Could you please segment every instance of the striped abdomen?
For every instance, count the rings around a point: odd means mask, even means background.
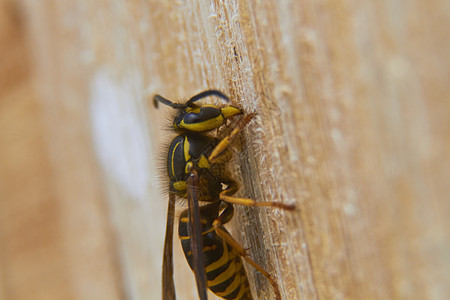
[[[248,280],[241,258],[235,250],[221,238],[216,234],[212,226],[212,222],[218,215],[218,202],[201,207],[203,247],[207,285],[210,290],[218,296],[227,299],[236,299],[249,300],[253,299],[250,292]],[[193,262],[190,243],[190,238],[188,232],[188,225],[187,210],[181,213],[179,224],[179,235],[184,253],[192,270]]]

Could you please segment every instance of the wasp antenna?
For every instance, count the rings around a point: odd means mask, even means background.
[[[159,103],[158,105],[159,101],[156,99],[156,95],[153,99],[153,104],[155,108],[159,108]]]
[[[216,96],[221,98],[228,102],[229,100],[228,96],[217,90],[206,90],[190,98],[185,104],[188,107],[192,105],[192,103],[203,98],[210,96]]]
[[[165,98],[160,95],[155,95],[153,99],[154,105],[157,109],[158,107],[158,102],[171,107],[175,109],[182,109],[186,107],[186,105],[184,104],[174,103],[171,101]]]

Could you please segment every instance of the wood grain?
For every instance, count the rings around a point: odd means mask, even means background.
[[[295,212],[256,208],[238,208],[230,230],[256,261],[277,278],[284,299],[446,299],[450,293],[450,221],[450,162],[449,82],[450,76],[449,5],[444,1],[293,1],[116,1],[23,1],[19,9],[24,19],[33,67],[32,74],[42,111],[45,141],[54,176],[48,184],[56,187],[54,196],[66,203],[54,214],[63,219],[58,230],[65,237],[61,242],[66,254],[70,286],[79,287],[89,283],[93,258],[70,261],[78,252],[99,255],[103,270],[109,277],[97,285],[97,293],[72,294],[74,298],[105,294],[95,298],[159,299],[164,226],[167,204],[166,183],[161,177],[165,147],[173,136],[167,129],[171,112],[166,108],[155,109],[148,100],[155,93],[181,100],[207,88],[217,88],[230,95],[233,103],[259,115],[241,134],[232,168],[242,184],[240,195],[262,201],[274,200],[298,205]],[[174,241],[176,287],[179,299],[196,299],[195,283],[180,250],[178,241]],[[272,299],[274,294],[265,278],[248,267],[253,296],[257,299]],[[86,240],[72,249],[70,241],[85,234]],[[47,299],[61,299],[49,292]],[[41,210],[54,209],[52,202]],[[3,278],[15,270],[0,273]]]

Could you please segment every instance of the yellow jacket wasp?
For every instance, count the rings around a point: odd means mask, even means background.
[[[245,115],[230,133],[221,138],[213,136],[210,132],[223,126],[229,119],[243,114],[242,109],[229,105],[196,104],[198,100],[211,96],[215,96],[229,102],[228,96],[216,90],[207,90],[194,96],[184,103],[175,103],[159,95],[154,96],[155,107],[159,102],[178,110],[173,122],[173,128],[180,134],[172,140],[167,153],[167,169],[170,189],[163,262],[163,300],[176,300],[173,278],[173,229],[176,196],[188,199],[188,208],[180,214],[178,233],[184,254],[195,275],[198,293],[201,300],[207,300],[206,287],[218,296],[227,299],[252,299],[248,281],[241,258],[243,258],[266,277],[274,288],[277,300],[281,298],[277,283],[263,268],[247,256],[245,249],[230,235],[223,225],[232,219],[234,211],[233,204],[252,206],[268,206],[291,210],[294,206],[276,202],[257,202],[251,199],[234,197],[238,189],[238,185],[227,172],[226,163],[231,159],[231,152],[228,148],[236,136],[253,118],[254,114]],[[200,206],[199,202],[207,203]]]

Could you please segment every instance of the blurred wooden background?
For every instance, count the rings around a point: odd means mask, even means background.
[[[239,208],[230,229],[256,260],[277,277],[284,299],[448,299],[450,295],[450,7],[447,0],[375,1],[165,1],[64,1],[0,0],[0,299],[160,299],[160,279],[167,196],[160,178],[164,147],[172,136],[166,131],[168,108],[155,109],[147,100],[156,92],[172,99],[183,99],[209,87],[221,89],[247,111],[258,111],[258,117],[242,135],[243,150],[236,154],[236,174],[244,184],[240,194],[260,200],[274,200],[297,204],[299,211],[292,213],[263,209]],[[175,239],[176,285],[179,299],[197,299],[192,277]],[[272,299],[272,290],[263,277],[247,267],[255,299]]]

